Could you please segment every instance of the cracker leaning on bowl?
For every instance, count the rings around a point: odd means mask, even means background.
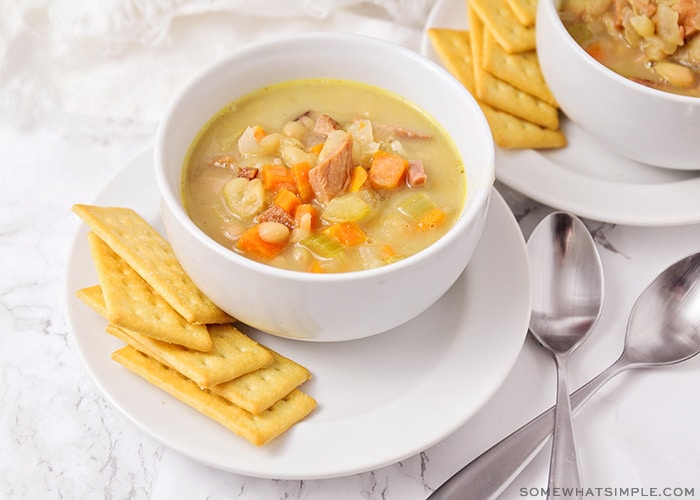
[[[490,0],[470,3],[468,7],[470,30],[459,30],[443,28],[429,28],[428,34],[433,46],[444,65],[477,99],[486,117],[497,145],[505,149],[522,149],[526,148],[547,149],[564,147],[567,143],[566,138],[560,128],[558,106],[547,86],[540,70],[534,45],[534,0]],[[507,34],[511,40],[504,40]],[[516,4],[519,13],[515,14]]]
[[[127,346],[113,353],[112,358],[136,374],[256,445],[263,445],[283,433],[308,415],[317,405],[313,398],[299,390],[299,386],[311,378],[309,370],[295,362],[261,345],[241,332],[232,324],[234,320],[209,301],[196,287],[175,260],[168,242],[134,211],[119,207],[100,207],[75,204],[74,210],[92,230],[87,236],[100,283],[76,291],[77,297],[108,321],[107,332],[123,341]],[[187,320],[176,309],[186,310],[197,323]],[[201,323],[204,318],[214,321]]]

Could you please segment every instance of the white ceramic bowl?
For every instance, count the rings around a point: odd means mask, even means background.
[[[315,33],[282,38],[245,47],[204,70],[184,87],[169,108],[158,130],[155,147],[155,163],[157,183],[162,197],[161,212],[168,237],[178,258],[195,283],[219,306],[244,323],[277,336],[314,341],[338,341],[362,338],[392,329],[420,314],[445,293],[461,274],[471,257],[481,235],[494,178],[494,146],[487,124],[477,104],[458,82],[437,65],[412,51],[384,41],[355,35]],[[462,214],[455,226],[437,242],[424,251],[396,263],[373,270],[334,274],[314,274],[284,270],[253,261],[221,246],[200,230],[187,215],[181,199],[181,172],[185,156],[196,135],[214,114],[235,99],[268,84],[303,78],[325,77],[365,82],[402,95],[432,115],[452,137],[464,161],[468,185],[468,198]]]
[[[650,165],[675,169],[700,170],[700,98],[677,95],[647,87],[632,81],[610,70],[585,52],[569,34],[561,21],[557,11],[559,0],[541,0],[538,5],[537,20],[537,45],[541,68],[547,83],[566,115],[597,140],[622,156]]]

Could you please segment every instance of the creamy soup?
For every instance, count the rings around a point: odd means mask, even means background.
[[[691,96],[700,97],[700,2],[696,0],[563,0],[560,7],[561,18],[571,35],[589,54],[614,71],[641,84],[669,92]]]
[[[286,82],[261,89],[226,106],[204,127],[190,149],[183,170],[183,197],[188,213],[197,226],[222,245],[249,258],[282,268],[308,272],[344,272],[374,268],[400,260],[424,249],[445,234],[460,215],[466,199],[466,177],[460,157],[452,141],[432,117],[404,99],[374,87],[347,81],[315,79]]]

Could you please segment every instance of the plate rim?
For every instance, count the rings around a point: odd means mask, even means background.
[[[529,286],[529,264],[524,239],[515,218],[500,194],[493,189],[483,241],[477,246],[474,261],[478,263],[485,259],[495,260],[494,252],[484,250],[484,245],[497,245],[504,237],[511,242],[498,250],[509,257],[512,269],[521,276],[504,278],[511,282],[510,295],[517,295],[513,309],[514,318],[509,320],[498,318],[503,315],[491,310],[491,324],[501,322],[501,326],[518,324],[517,333],[513,327],[508,353],[501,361],[501,368],[471,408],[458,418],[451,418],[449,426],[427,432],[413,443],[401,445],[402,449],[391,453],[383,452],[370,459],[371,451],[367,451],[367,456],[342,466],[338,464],[314,470],[302,470],[298,467],[289,468],[285,461],[274,457],[274,453],[283,454],[290,445],[291,439],[279,438],[266,446],[271,452],[261,460],[272,467],[266,470],[237,463],[224,463],[192,448],[186,439],[172,439],[172,429],[156,429],[151,422],[145,421],[133,407],[135,403],[123,389],[115,389],[115,383],[96,370],[84,337],[96,333],[85,331],[85,315],[91,315],[93,321],[105,323],[76,298],[75,291],[81,286],[88,286],[75,271],[80,266],[91,268],[86,274],[94,274],[90,264],[77,260],[77,256],[87,252],[84,236],[88,231],[82,225],[75,233],[69,253],[65,284],[67,323],[72,341],[86,370],[106,400],[138,428],[164,446],[172,449],[196,461],[215,468],[253,477],[280,479],[321,479],[346,476],[369,471],[392,464],[421,452],[440,442],[462,426],[487,403],[503,383],[518,359],[525,341],[531,301]],[[129,173],[144,167],[153,160],[150,148],[122,166],[93,200],[94,204],[116,196],[112,191]],[[178,401],[172,400],[188,421],[209,421],[203,426],[216,434],[220,432],[230,435],[229,431],[202,416]],[[118,348],[121,344],[102,331],[103,338],[98,341],[106,351]],[[233,435],[257,456],[265,453]],[[307,419],[296,427],[313,427],[313,414]],[[360,417],[348,419],[371,424],[372,417]],[[392,404],[377,410],[383,412],[391,412]],[[491,290],[490,294],[502,296],[503,290]],[[153,390],[163,395],[162,400],[171,397],[150,386]],[[138,189],[146,189],[147,182],[142,182]],[[358,341],[373,342],[372,337]],[[157,199],[147,203],[157,206]],[[483,277],[473,279],[483,284]],[[135,375],[124,372],[124,378]],[[489,225],[491,217],[498,218]],[[464,336],[465,332],[460,331],[457,335]],[[327,427],[328,421],[319,424]],[[478,273],[487,273],[485,268]],[[478,325],[485,320],[479,318]],[[149,213],[157,213],[157,208]],[[463,275],[460,280],[466,282]]]

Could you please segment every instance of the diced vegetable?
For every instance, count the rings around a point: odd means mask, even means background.
[[[353,171],[349,188],[349,192],[353,193],[359,191],[366,182],[368,177],[368,173],[366,169],[361,166],[357,166]]]
[[[262,166],[261,172],[261,176],[264,189],[266,192],[275,193],[284,188],[285,188],[296,193],[296,184],[290,168],[282,164],[266,164]]]
[[[348,132],[353,136],[353,159],[357,164],[362,164],[379,150],[380,144],[375,141],[372,122],[366,119],[357,119],[348,128]]]
[[[313,189],[309,181],[309,172],[312,168],[310,163],[305,161],[292,165],[291,172],[295,182],[299,196],[302,202],[307,203],[313,199],[314,195]]]
[[[365,232],[357,223],[351,222],[341,222],[330,225],[322,231],[337,239],[342,244],[345,246],[354,246],[363,243],[367,240],[367,236]]]
[[[249,256],[259,259],[266,260],[270,259],[280,254],[286,246],[287,240],[280,242],[271,242],[263,239],[266,230],[263,226],[263,235],[260,231],[263,224],[278,224],[276,223],[262,223],[253,226],[241,234],[235,245],[237,249]]]
[[[309,232],[317,227],[319,223],[319,215],[317,210],[312,204],[302,204],[298,205],[294,213],[294,222],[296,227],[305,230]]]
[[[403,144],[398,140],[394,140],[389,143],[389,144],[391,151],[396,154],[403,157],[407,157],[408,153],[403,146]]]
[[[322,258],[330,258],[338,255],[344,251],[344,248],[338,239],[329,234],[323,232],[319,232],[310,235],[302,240],[300,243],[312,252]]]
[[[629,19],[630,23],[635,30],[640,36],[644,37],[648,37],[653,35],[655,31],[655,26],[653,22],[650,18],[645,15],[639,15],[635,16],[631,16]]]
[[[415,222],[416,222],[423,216],[435,207],[433,200],[424,192],[420,191],[412,194],[403,200],[398,207],[399,212],[405,215]]]
[[[604,55],[602,47],[599,43],[592,43],[585,48],[586,51],[590,56],[599,61],[603,60]]]
[[[323,273],[325,272],[319,260],[314,260],[311,265],[309,269],[309,272],[314,273]]]
[[[263,128],[257,125],[247,127],[241,136],[238,141],[238,148],[241,154],[247,155],[259,153],[259,142],[266,134]]]
[[[301,199],[293,192],[286,188],[281,188],[278,192],[274,199],[274,204],[280,207],[286,211],[289,215],[294,215],[296,209],[301,203]]]
[[[351,193],[342,196],[336,197],[329,201],[320,218],[332,223],[337,222],[356,222],[361,220],[368,216],[371,211],[371,205],[356,193]]]
[[[376,189],[393,189],[399,186],[404,177],[408,165],[408,161],[397,155],[383,151],[379,151],[373,156],[369,172],[369,181],[371,186]]]
[[[334,153],[340,148],[341,148],[347,139],[348,133],[343,130],[335,130],[329,133],[323,146],[318,156],[318,161],[321,162],[323,161]]]
[[[417,224],[418,230],[424,231],[435,228],[443,224],[446,219],[446,215],[444,211],[438,208],[434,208],[429,211],[418,220]]]
[[[592,37],[592,33],[589,27],[585,23],[582,22],[575,24],[568,27],[568,30],[571,35],[579,44],[583,44],[589,41]]]
[[[380,249],[380,256],[383,260],[387,261],[396,257],[397,255],[394,249],[389,245],[383,245]]]
[[[261,212],[264,204],[264,192],[263,183],[258,179],[249,180],[245,178],[237,177],[227,182],[223,189],[223,194],[228,209],[238,218],[244,220],[249,220]]]

